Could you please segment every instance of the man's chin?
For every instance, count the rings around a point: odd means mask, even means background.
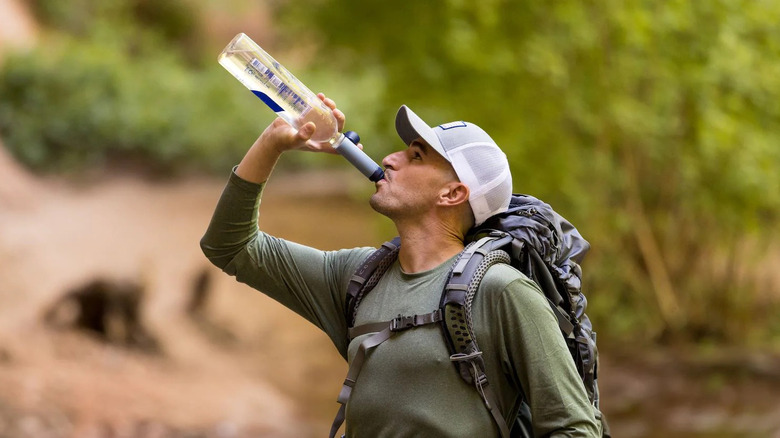
[[[374,193],[369,199],[369,204],[373,210],[381,214],[382,214],[379,207],[380,203],[378,199],[378,193]]]
[[[389,213],[389,209],[387,207],[382,201],[381,197],[378,193],[374,193],[369,200],[369,204],[374,211],[385,216],[390,217]]]

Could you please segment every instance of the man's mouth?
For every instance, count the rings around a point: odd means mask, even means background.
[[[375,182],[375,187],[376,185],[378,191],[379,187],[390,182],[390,176],[387,170],[386,169],[382,178]]]

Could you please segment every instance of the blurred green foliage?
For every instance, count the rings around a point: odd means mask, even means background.
[[[174,56],[166,56],[161,53],[151,57],[129,55],[120,47],[105,42],[66,41],[7,59],[0,73],[0,132],[7,146],[22,161],[33,168],[63,171],[74,171],[107,163],[131,160],[148,167],[152,173],[198,168],[226,170],[237,161],[262,127],[254,117],[258,112],[252,100],[233,87],[222,72],[216,70],[193,72]]]
[[[432,124],[462,119],[481,124],[506,151],[512,164],[516,190],[540,196],[573,220],[594,247],[584,266],[591,297],[589,312],[605,338],[660,340],[683,339],[742,342],[768,339],[780,295],[777,284],[763,274],[771,266],[764,259],[777,242],[780,196],[780,64],[773,61],[780,56],[780,2],[740,0],[646,2],[638,0],[581,1],[439,0],[424,2],[399,2],[304,0],[278,4],[290,44],[302,45],[302,37],[317,47],[317,64],[359,77],[364,70],[376,71],[386,82],[375,106],[376,124],[391,139],[393,110],[404,102]]]
[[[777,256],[780,199],[780,79],[780,2],[736,0],[646,2],[639,0],[582,1],[436,0],[425,2],[384,2],[353,0],[300,0],[272,3],[275,15],[272,54],[313,90],[327,92],[347,115],[347,128],[360,132],[368,153],[377,159],[402,146],[394,132],[394,111],[405,102],[431,124],[466,119],[484,127],[506,151],[513,169],[515,190],[543,198],[575,224],[594,247],[584,264],[590,314],[602,340],[639,342],[691,340],[703,342],[764,343],[780,340],[778,280],[770,259]],[[0,135],[20,159],[37,168],[77,169],[111,160],[133,158],[167,171],[191,167],[222,172],[236,161],[274,115],[218,65],[201,36],[205,25],[198,1],[171,0],[73,1],[31,0],[40,18],[55,31],[37,51],[5,60],[0,71]],[[289,154],[283,165],[340,165],[344,160],[312,154]]]
[[[205,42],[200,31],[203,25],[197,9],[193,7],[194,3],[183,0],[124,0],[107,2],[96,0],[30,0],[31,8],[40,21],[49,27],[68,34],[89,37],[97,23],[109,22],[115,31],[129,37],[136,37],[141,33],[154,33],[162,38],[161,44],[176,47],[176,51],[184,53],[190,61],[202,61]]]
[[[145,1],[111,2],[80,0],[80,8],[64,7],[62,2],[35,0],[44,20],[56,28],[35,50],[7,57],[0,68],[0,132],[7,146],[22,161],[33,168],[63,171],[76,171],[113,162],[135,162],[155,174],[192,169],[205,169],[223,172],[240,159],[247,147],[273,117],[265,112],[259,102],[216,63],[216,53],[208,54],[209,63],[199,68],[195,64],[205,57],[201,50],[193,59],[185,41],[184,18],[158,18],[173,9],[157,5],[158,12],[143,8]],[[123,7],[137,6],[136,20],[128,20]],[[187,29],[186,33],[198,33],[196,29]]]

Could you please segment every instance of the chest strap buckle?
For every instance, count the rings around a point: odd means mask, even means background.
[[[438,322],[442,320],[442,313],[440,309],[438,309],[430,313],[421,315],[404,316],[399,314],[397,317],[390,321],[390,331],[395,332],[402,331],[411,328]]]

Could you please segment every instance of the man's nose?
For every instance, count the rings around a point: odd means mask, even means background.
[[[397,169],[397,167],[399,160],[398,158],[402,151],[397,151],[385,157],[382,161],[382,165],[384,168]]]

